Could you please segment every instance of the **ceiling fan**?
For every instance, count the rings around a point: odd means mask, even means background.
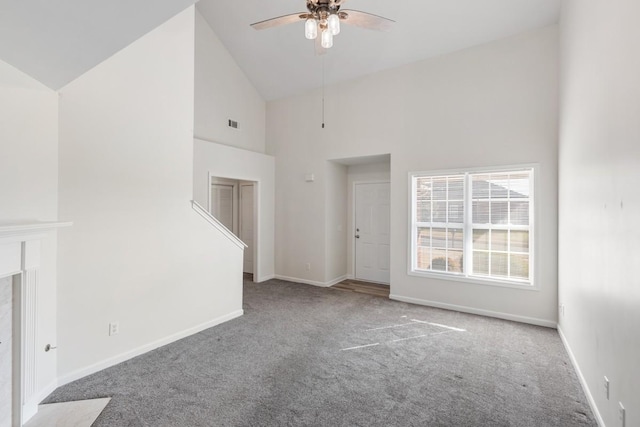
[[[320,41],[316,45],[318,49],[318,53],[322,53],[333,46],[333,36],[339,34],[341,22],[362,28],[383,31],[389,31],[394,21],[390,19],[357,10],[341,10],[342,5],[348,0],[306,0],[307,12],[301,12],[282,16],[250,24],[255,30],[262,30],[305,20],[305,38]]]

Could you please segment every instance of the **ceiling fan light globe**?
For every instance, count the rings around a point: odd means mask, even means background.
[[[331,31],[332,35],[336,35],[340,33],[340,19],[338,15],[336,14],[332,14],[327,18],[328,29]]]
[[[331,33],[330,29],[326,28],[328,29],[323,30],[321,36],[321,46],[326,49],[332,48],[333,44],[333,34]]]
[[[316,20],[312,18],[310,18],[305,21],[305,37],[310,40],[316,39],[316,38],[318,34],[318,28]]]

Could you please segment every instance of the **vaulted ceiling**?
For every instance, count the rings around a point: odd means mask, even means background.
[[[51,88],[57,90],[194,3],[197,0],[0,0],[0,59],[10,64]]]
[[[379,32],[343,25],[341,33],[334,38],[334,45],[325,56],[315,56],[314,42],[304,39],[304,22],[260,31],[251,28],[249,24],[274,17],[306,10],[306,0],[200,0],[197,7],[264,98],[268,100],[287,96],[322,85],[322,62],[325,62],[325,79],[327,84],[350,79],[363,75],[458,50],[556,23],[560,13],[560,0],[348,0],[342,8],[359,10],[386,17],[396,21],[390,33]]]
[[[287,26],[257,31],[249,26],[254,22],[306,10],[304,0],[201,0],[196,6],[265,100],[281,98],[320,86],[324,81],[329,84],[447,53],[556,23],[558,19],[561,0],[349,0],[343,8],[359,10],[387,17],[397,22],[390,33],[383,33],[344,25],[327,55],[316,56],[313,42],[304,38],[302,21]],[[58,89],[192,4],[196,0],[0,0],[0,58],[52,88]]]

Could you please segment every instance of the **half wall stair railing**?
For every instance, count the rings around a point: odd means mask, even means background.
[[[192,200],[192,208],[202,217],[219,231],[227,238],[237,246],[244,251],[248,246],[231,231],[209,212],[196,201]]]

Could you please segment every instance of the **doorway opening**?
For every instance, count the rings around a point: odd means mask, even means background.
[[[343,181],[347,188],[346,209],[347,238],[346,245],[347,258],[346,275],[347,280],[344,284],[356,292],[362,291],[368,284],[378,284],[388,287],[382,290],[387,292],[390,284],[390,184],[391,180],[390,167],[391,158],[390,154],[331,160],[343,167],[346,177]]]
[[[256,269],[258,262],[257,239],[258,209],[257,211],[258,182],[209,175],[209,181],[210,185],[208,197],[208,209],[212,216],[219,220],[228,230],[234,234],[247,245],[243,259],[243,274],[252,281],[256,277]]]

